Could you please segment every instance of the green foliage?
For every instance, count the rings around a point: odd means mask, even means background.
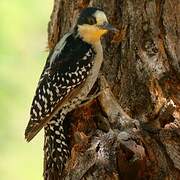
[[[24,131],[29,119],[29,111],[31,103],[39,77],[46,59],[47,53],[45,49],[47,45],[47,24],[51,13],[52,1],[46,0],[33,0],[29,1],[19,0],[0,0],[0,17],[1,21],[0,30],[0,180],[37,180],[42,179],[43,157],[43,132],[39,135],[29,144],[24,141]]]

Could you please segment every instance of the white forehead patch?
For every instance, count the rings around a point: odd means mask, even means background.
[[[94,14],[95,19],[96,17],[97,24],[102,24],[104,22],[108,22],[107,18],[104,12],[103,12],[99,10],[97,10]]]

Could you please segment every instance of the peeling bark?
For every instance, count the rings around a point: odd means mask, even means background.
[[[175,180],[180,178],[180,63],[179,59],[180,55],[180,21],[179,4],[178,0],[140,0],[136,1],[132,0],[114,0],[110,1],[106,0],[79,0],[75,1],[69,0],[54,0],[54,7],[48,29],[48,35],[49,49],[51,50],[62,36],[66,32],[73,26],[80,9],[89,6],[101,7],[106,12],[110,22],[121,31],[116,35],[108,34],[103,41],[104,53],[104,61],[98,81],[95,85],[94,89],[100,89],[100,95],[95,99],[69,114],[66,121],[70,122],[68,130],[71,152],[71,156],[64,171],[64,179],[96,179],[100,180],[109,179],[171,179]]]

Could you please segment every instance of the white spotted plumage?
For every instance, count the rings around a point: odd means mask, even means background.
[[[64,120],[67,114],[79,105],[88,94],[96,81],[103,57],[102,48],[100,41],[100,37],[108,31],[100,27],[107,23],[107,19],[103,11],[95,8],[88,8],[81,13],[81,14],[74,29],[70,32],[64,35],[64,37],[60,40],[52,51],[51,51],[40,79],[38,85],[32,104],[30,115],[30,120],[26,129],[25,134],[27,141],[30,141],[44,126],[45,132],[45,139],[44,143],[45,161],[44,165],[45,169],[44,175],[45,179],[49,179],[54,171],[57,171],[58,179],[60,179],[61,172],[69,155],[69,151],[66,139],[66,134],[64,134]],[[94,24],[87,24],[89,15],[93,19],[95,19]],[[66,124],[71,122],[65,121]]]

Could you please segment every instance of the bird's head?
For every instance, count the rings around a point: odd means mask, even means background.
[[[88,8],[83,9],[77,21],[77,28],[79,36],[85,41],[92,44],[98,42],[96,41],[100,41],[101,36],[108,32],[109,31],[117,31],[117,29],[113,27],[113,26],[109,24],[106,16],[104,12],[100,9],[92,7],[88,7]]]

